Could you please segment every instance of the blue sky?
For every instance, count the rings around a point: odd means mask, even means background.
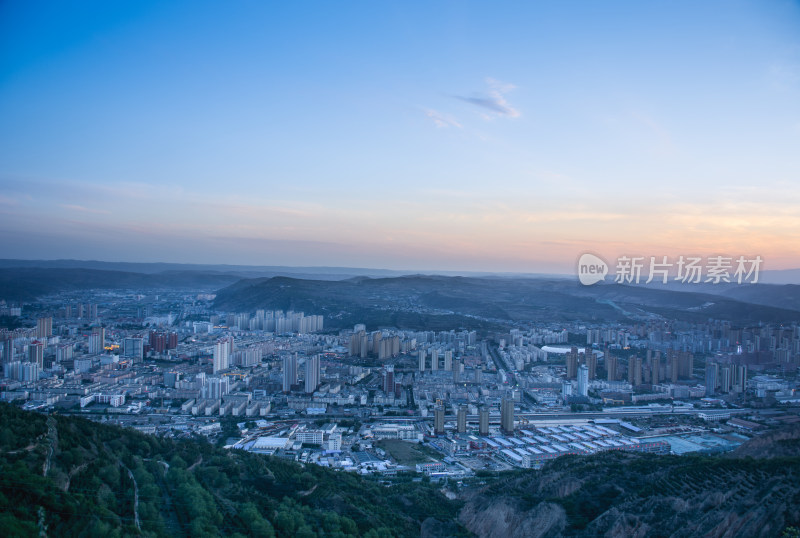
[[[337,265],[421,269],[569,272],[578,253],[665,255],[726,253],[764,256],[768,268],[800,267],[800,5],[796,2],[341,2],[7,2],[0,4],[0,222],[6,257],[304,265]]]

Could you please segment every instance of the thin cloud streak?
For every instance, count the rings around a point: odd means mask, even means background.
[[[426,116],[433,121],[437,128],[443,128],[454,127],[462,130],[463,126],[459,122],[452,117],[444,114],[432,109],[426,109],[425,112]]]
[[[488,110],[498,116],[502,116],[515,118],[520,116],[520,112],[509,104],[504,95],[512,90],[516,87],[510,84],[500,82],[490,78],[486,81],[489,87],[488,93],[478,94],[469,97],[463,96],[455,96],[457,99]]]
[[[79,212],[97,214],[110,214],[111,212],[107,210],[104,210],[92,208],[88,208],[83,206],[70,204],[60,204],[60,207],[70,210]]]

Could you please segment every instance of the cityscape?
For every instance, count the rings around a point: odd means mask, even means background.
[[[261,309],[251,312],[225,312],[214,307],[215,294],[203,289],[191,294],[181,290],[90,290],[55,295],[35,304],[4,305],[2,314],[30,325],[3,332],[3,400],[24,402],[24,408],[75,414],[106,423],[128,426],[148,434],[182,437],[201,435],[230,450],[244,450],[356,472],[388,474],[417,470],[436,477],[467,477],[478,471],[541,467],[547,460],[566,454],[588,455],[607,450],[641,451],[662,454],[713,453],[731,450],[771,424],[800,420],[797,416],[778,409],[800,403],[796,374],[800,353],[800,325],[737,327],[719,319],[701,323],[659,320],[631,324],[574,322],[567,324],[519,323],[505,331],[491,332],[461,329],[434,331],[368,327],[361,323],[347,329],[329,329],[323,314]],[[419,445],[410,456],[407,442]]]
[[[536,283],[533,290],[565,286],[579,293],[615,293],[614,308],[629,313],[616,321],[576,318],[572,321],[542,322],[535,291],[526,291],[513,302],[533,316],[510,319],[474,314],[458,291],[486,284],[525,290],[525,279],[511,278],[499,284],[482,277],[419,277],[359,278],[370,309],[334,302],[315,312],[273,308],[276,296],[254,311],[222,307],[244,300],[315,281],[280,275],[243,279],[221,289],[191,285],[207,268],[199,266],[182,274],[183,285],[164,286],[158,273],[140,274],[139,288],[127,288],[128,274],[108,271],[102,288],[95,288],[103,271],[85,268],[95,277],[76,284],[62,268],[42,267],[57,290],[32,300],[5,300],[0,304],[3,377],[0,381],[0,399],[25,412],[89,420],[103,427],[118,427],[164,441],[198,443],[223,454],[252,456],[376,480],[388,487],[396,481],[423,480],[456,499],[510,472],[549,472],[567,457],[589,462],[601,456],[638,455],[672,463],[669,458],[716,457],[748,451],[750,446],[797,429],[800,418],[800,326],[796,310],[790,323],[755,323],[689,316],[672,319],[644,310],[629,312],[633,305],[621,293],[651,293],[613,282],[585,289],[568,276]],[[25,290],[23,275],[46,263],[5,260],[0,270],[11,282],[4,293],[17,296]],[[397,292],[387,298],[407,327],[371,325],[387,313],[376,297],[374,285],[409,288],[408,296]],[[46,434],[28,446],[50,446],[46,462],[73,453],[56,451],[61,441]],[[660,291],[658,307],[695,294],[691,291]],[[147,460],[133,460],[141,469],[130,476],[134,494],[153,474],[141,474]],[[432,282],[440,292],[433,308],[415,290]],[[606,300],[582,296],[583,313]],[[149,510],[183,512],[172,500]],[[82,484],[84,463],[65,474]],[[159,515],[151,531],[170,534]],[[787,311],[769,306],[759,313],[782,315]],[[350,285],[343,281],[317,281],[325,286]],[[454,318],[461,324],[447,330],[441,325]],[[366,323],[348,324],[353,315],[364,316]],[[486,304],[503,304],[498,297],[486,296]],[[483,518],[470,524],[480,535]],[[290,528],[275,520],[280,533]],[[163,459],[163,472],[173,464]],[[708,294],[695,299],[707,304]]]
[[[800,537],[800,43],[800,2],[783,0],[664,2],[607,1],[255,2],[120,0],[0,1],[0,534],[4,537],[513,538]]]

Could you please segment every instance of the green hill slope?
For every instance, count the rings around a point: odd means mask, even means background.
[[[36,536],[42,527],[51,536],[122,536],[143,534],[149,536],[417,536],[424,521],[434,518],[452,524],[459,507],[430,485],[401,480],[391,487],[353,474],[246,453],[221,450],[204,441],[177,441],[149,436],[72,417],[39,415],[1,404],[0,411],[0,524],[4,536]]]
[[[45,416],[0,403],[0,526],[3,536],[38,536],[41,528],[50,536],[263,536],[477,536],[496,537],[577,536],[781,536],[787,528],[800,525],[800,461],[796,431],[776,436],[786,445],[776,452],[755,442],[746,453],[765,457],[707,456],[660,456],[620,452],[558,458],[539,471],[517,471],[481,478],[461,490],[458,501],[447,500],[438,486],[404,477],[392,478],[390,486],[368,477],[253,454],[216,448],[204,440],[162,439],[73,417]]]

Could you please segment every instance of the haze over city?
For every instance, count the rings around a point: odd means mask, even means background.
[[[577,254],[588,249],[611,258],[622,253],[648,255],[762,255],[767,270],[800,267],[800,206],[796,187],[800,164],[800,8],[796,2],[757,2],[451,3],[311,3],[133,2],[3,3],[0,12],[0,224],[6,258],[346,266],[412,269],[571,273]]]

